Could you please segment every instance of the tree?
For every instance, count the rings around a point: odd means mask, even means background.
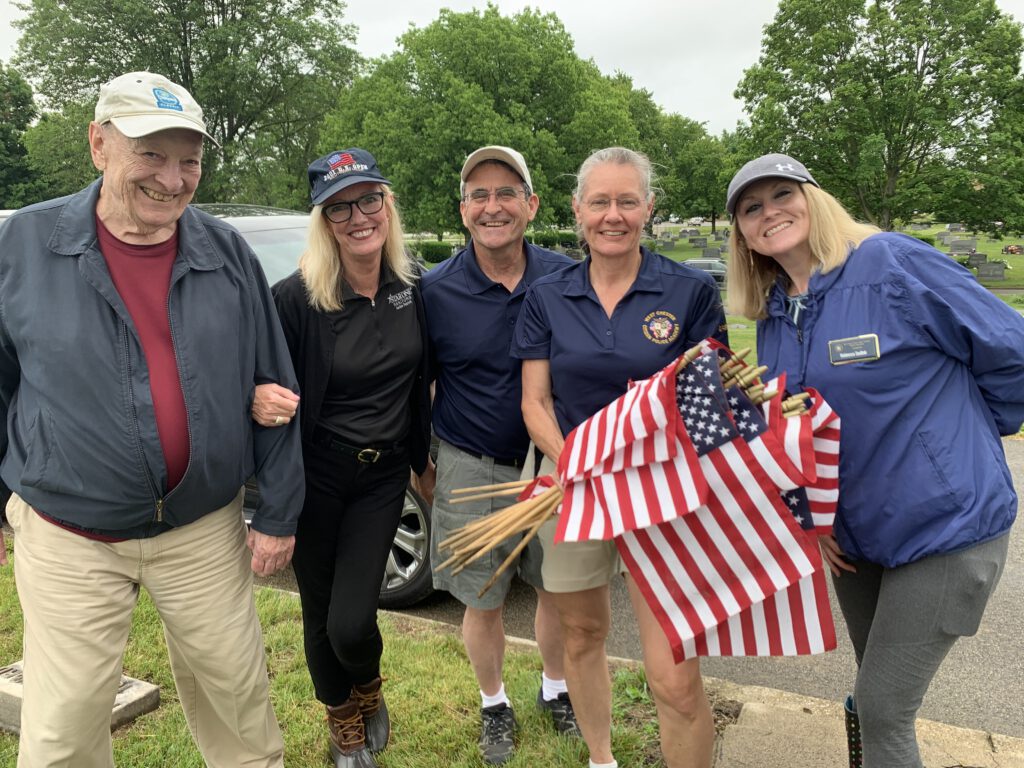
[[[222,153],[208,152],[199,199],[240,200],[270,189],[280,189],[262,201],[275,203],[271,196],[297,200],[305,182],[303,171],[312,155],[324,113],[334,104],[337,94],[350,81],[359,60],[352,47],[354,28],[343,23],[344,3],[321,0],[281,0],[269,3],[253,0],[126,0],[116,3],[99,0],[34,0],[18,5],[27,15],[15,23],[22,30],[17,61],[49,106],[58,110],[69,104],[94,103],[99,85],[117,75],[138,70],[158,71],[188,89],[202,106],[211,133],[223,146]]]
[[[378,61],[347,91],[328,120],[319,146],[322,152],[358,144],[372,151],[394,184],[408,228],[440,233],[462,228],[458,208],[459,171],[466,155],[483,144],[502,144],[515,147],[528,159],[535,190],[543,201],[536,221],[540,224],[571,221],[569,198],[578,164],[593,150],[612,144],[636,146],[643,141],[633,114],[643,112],[644,93],[634,91],[628,79],[603,77],[594,64],[577,57],[572,39],[555,15],[528,9],[507,18],[492,4],[484,10],[456,13],[446,9],[427,27],[411,29],[399,39],[399,51]]]
[[[33,186],[23,139],[24,131],[36,115],[31,87],[14,68],[6,67],[0,61],[0,208],[16,208],[33,201]]]
[[[774,21],[766,27],[759,62],[746,71],[736,91],[751,118],[751,141],[756,152],[786,151],[804,161],[823,185],[864,218],[888,229],[896,218],[911,217],[929,191],[922,183],[926,170],[930,186],[936,184],[936,175],[959,153],[976,151],[985,141],[987,128],[997,118],[1018,74],[1022,36],[1018,25],[1000,13],[992,0],[802,0],[781,0]]]
[[[66,104],[62,112],[46,112],[25,133],[24,141],[28,151],[28,161],[40,190],[39,199],[49,199],[74,193],[98,177],[99,172],[92,163],[88,141],[88,126],[94,114],[94,103]]]

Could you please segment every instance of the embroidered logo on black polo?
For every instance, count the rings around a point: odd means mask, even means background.
[[[402,309],[412,304],[413,300],[412,295],[412,288],[408,287],[398,293],[389,295],[387,299],[395,310]]]
[[[656,310],[645,317],[643,323],[643,333],[648,340],[657,344],[667,344],[673,342],[679,337],[681,329],[676,317],[672,313],[662,310]]]

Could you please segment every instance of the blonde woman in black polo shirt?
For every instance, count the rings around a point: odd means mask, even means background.
[[[434,468],[429,458],[429,393],[426,372],[426,336],[415,263],[406,255],[400,218],[389,185],[369,152],[355,148],[324,155],[309,166],[312,208],[308,243],[297,272],[274,286],[273,292],[302,392],[301,426],[307,495],[298,526],[293,563],[302,603],[306,656],[317,697],[326,707],[335,768],[369,768],[377,765],[371,754],[385,748],[391,729],[381,692],[380,663],[383,643],[376,623],[378,595],[390,546],[398,525],[410,468],[421,476],[421,490],[431,494]],[[253,409],[255,419],[269,428],[286,423],[295,414],[296,396],[272,383],[258,387]]]

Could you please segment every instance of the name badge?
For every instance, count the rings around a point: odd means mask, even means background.
[[[829,341],[829,357],[832,365],[839,365],[877,360],[880,356],[878,338],[876,334],[864,334],[854,337]]]

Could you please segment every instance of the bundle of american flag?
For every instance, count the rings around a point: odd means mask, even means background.
[[[711,339],[648,379],[631,384],[626,393],[580,425],[568,436],[556,469],[564,494],[555,543],[613,538],[626,565],[667,636],[677,661],[698,656],[803,655],[835,649],[836,643],[817,535],[831,532],[838,491],[839,419],[815,390],[808,390],[810,409],[796,409],[776,395],[785,391],[785,375],[766,383],[728,373],[732,352]],[[530,486],[519,498],[526,498],[541,489]]]

